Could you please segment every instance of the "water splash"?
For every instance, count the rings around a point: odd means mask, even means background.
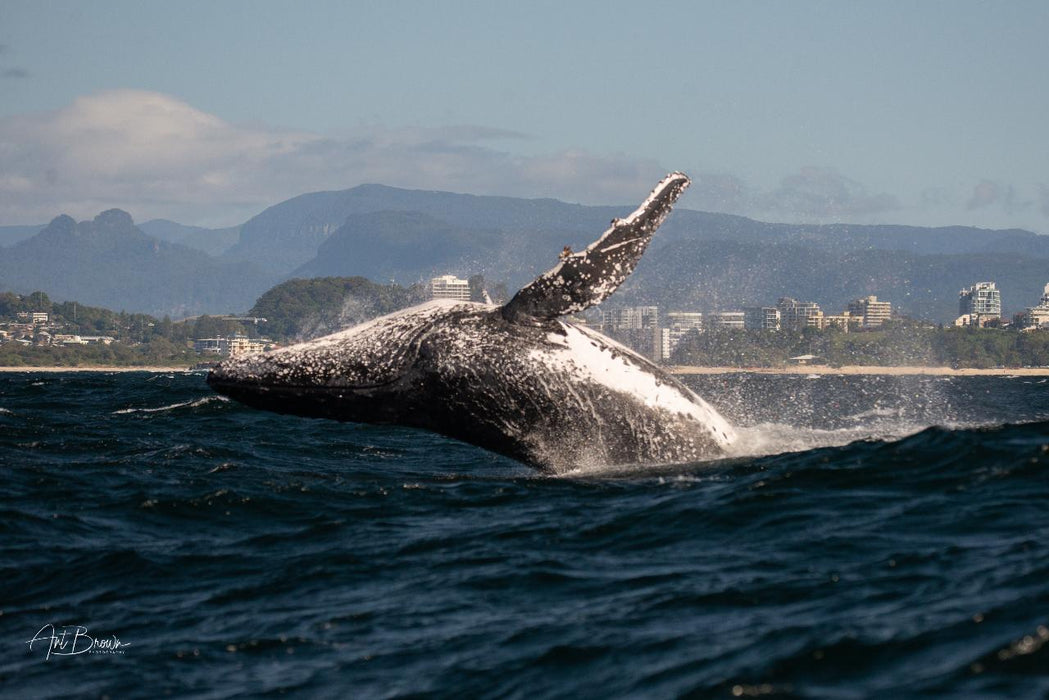
[[[230,400],[223,396],[217,395],[207,396],[198,399],[157,407],[130,407],[113,411],[111,415],[120,415],[138,413],[161,413],[187,407],[195,407],[205,405],[212,402],[228,403]]]

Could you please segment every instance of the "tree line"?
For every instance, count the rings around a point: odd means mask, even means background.
[[[835,366],[855,365],[866,366],[943,366],[974,368],[1049,366],[1049,332],[1000,329],[933,327],[904,322],[890,322],[880,329],[847,333],[837,328],[775,331],[716,329],[685,336],[672,355],[670,364],[702,366],[769,367],[786,365],[793,356],[814,355],[823,363]]]
[[[244,334],[285,343],[329,333],[420,302],[427,297],[425,285],[381,285],[360,277],[329,277],[285,282],[264,293],[246,315],[268,319],[259,325],[209,315],[177,321],[83,305],[75,302],[52,302],[43,291],[23,296],[0,292],[0,323],[18,322],[18,312],[48,312],[51,323],[70,335],[111,336],[117,341],[109,345],[40,346],[7,342],[0,346],[0,366],[155,365],[189,366],[202,359],[191,350],[194,339]],[[684,338],[670,359],[670,364],[706,366],[768,367],[785,365],[793,357],[811,354],[830,365],[996,367],[1049,366],[1049,332],[967,328],[937,328],[901,319],[876,330],[846,333],[837,328],[779,332],[713,329]],[[470,278],[472,295],[483,298],[484,278]],[[499,286],[489,291],[500,302],[509,295]]]

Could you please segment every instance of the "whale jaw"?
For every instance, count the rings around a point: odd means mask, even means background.
[[[410,397],[401,396],[395,387],[358,387],[302,381],[290,382],[282,378],[281,363],[272,363],[277,366],[268,372],[256,371],[248,377],[240,371],[237,362],[220,364],[209,373],[207,382],[217,393],[254,408],[282,414],[313,418],[324,418],[347,422],[361,422],[381,424],[403,423],[403,414],[411,402]],[[255,366],[266,366],[264,354]]]

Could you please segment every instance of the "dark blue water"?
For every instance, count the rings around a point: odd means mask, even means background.
[[[654,469],[622,469],[546,477],[468,446],[422,433],[299,419],[253,411],[212,396],[200,374],[0,374],[0,696],[249,697],[280,694],[328,697],[753,697],[1047,697],[1049,686],[1049,386],[1042,378],[825,377],[727,375],[692,379],[695,387],[742,427],[738,454],[718,462]]]

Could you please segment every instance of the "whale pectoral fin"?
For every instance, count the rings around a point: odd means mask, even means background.
[[[559,264],[520,290],[502,309],[503,317],[512,322],[553,319],[565,314],[581,311],[604,300],[631,274],[656,230],[670,212],[672,205],[691,181],[684,173],[674,172],[663,179],[644,202],[627,218],[614,220],[601,237],[581,252],[564,256]]]

